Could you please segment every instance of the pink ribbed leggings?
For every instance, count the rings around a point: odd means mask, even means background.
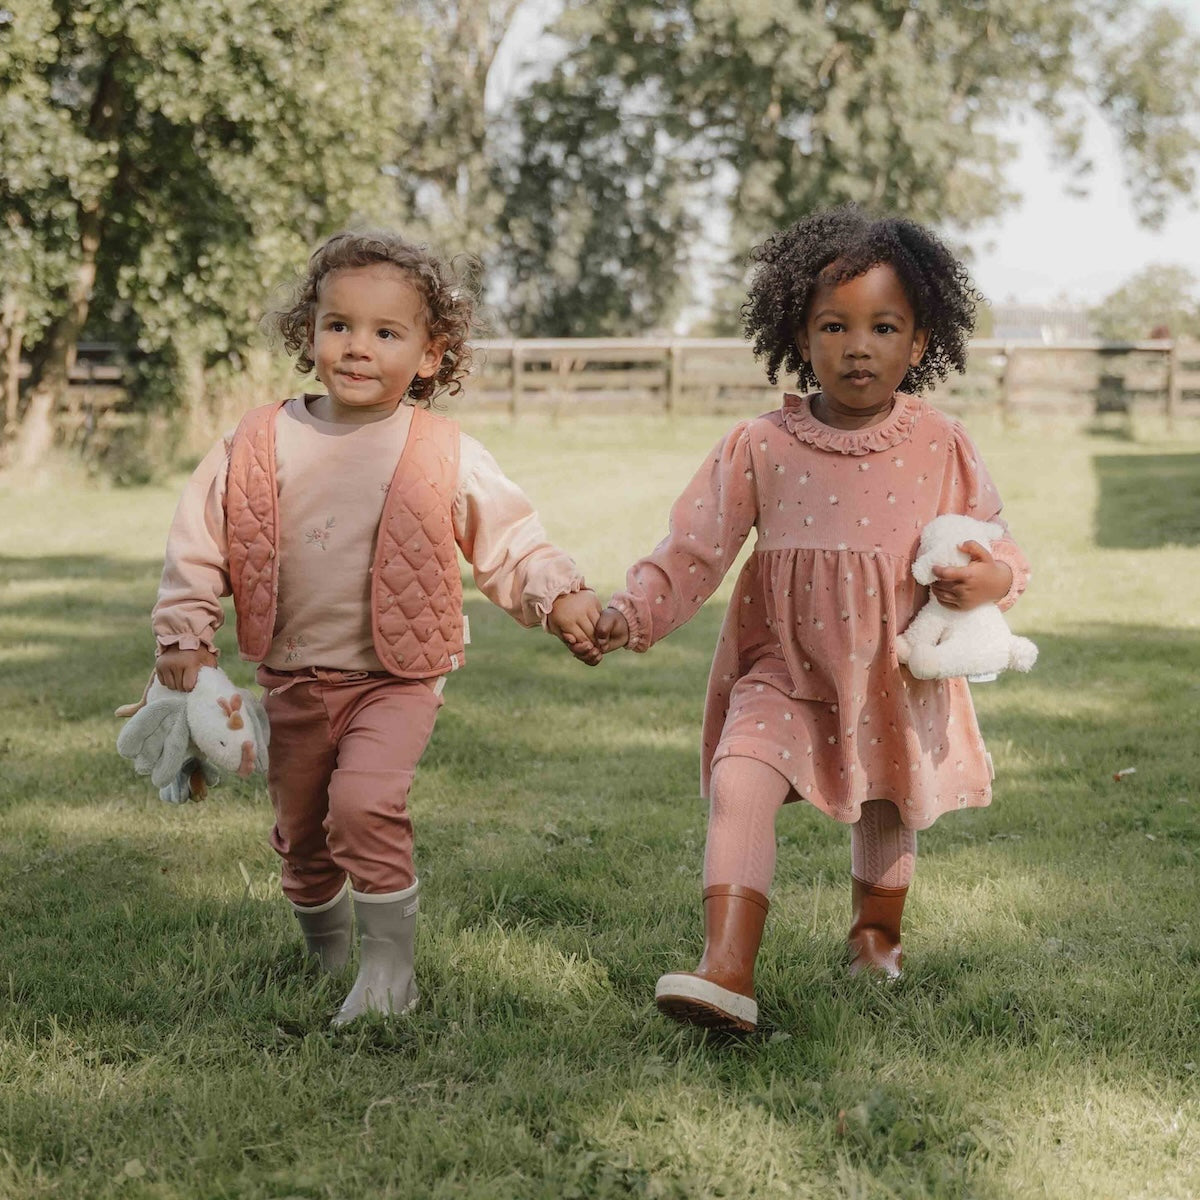
[[[704,869],[704,887],[716,884],[738,884],[767,895],[773,877],[776,857],[775,819],[791,788],[787,780],[772,767],[753,758],[730,756],[717,763],[712,776],[710,810]],[[896,806],[889,800],[873,800],[863,803],[860,820],[851,827],[851,869],[854,876],[867,883],[891,887],[907,887],[915,868],[916,833],[902,825]]]

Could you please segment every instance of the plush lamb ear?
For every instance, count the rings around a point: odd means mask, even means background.
[[[981,531],[981,535],[988,543],[996,541],[1002,538],[1005,534],[1005,530],[1003,526],[995,522],[988,522],[983,524]]]
[[[269,723],[265,708],[259,699],[248,690],[240,689],[243,700],[243,710],[247,715],[254,738],[256,750],[255,769],[265,774],[269,765],[269,740],[270,734]]]
[[[186,696],[182,693],[176,698],[159,700],[148,704],[129,719],[118,736],[117,749],[122,756],[133,760],[135,772],[140,775],[149,775],[155,787],[163,788],[179,773],[186,757],[189,739],[186,711]]]

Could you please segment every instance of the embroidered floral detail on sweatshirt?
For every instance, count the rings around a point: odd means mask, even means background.
[[[299,635],[289,635],[285,640],[285,648],[287,652],[285,658],[285,662],[292,662],[297,660],[301,655],[301,651],[307,644],[303,638]]]
[[[323,550],[327,549],[327,544],[331,536],[331,532],[335,524],[335,518],[331,516],[326,520],[324,529],[312,528],[305,533],[305,541]]]

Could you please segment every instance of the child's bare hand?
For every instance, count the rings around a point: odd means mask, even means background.
[[[202,647],[193,650],[171,649],[164,651],[158,658],[156,664],[156,673],[159,680],[167,687],[175,691],[188,692],[194,689],[197,681],[198,670],[204,666],[216,666],[217,657],[210,651]]]
[[[594,642],[594,627],[601,610],[596,594],[589,589],[557,597],[547,620],[547,629],[567,645],[573,655],[580,661],[588,665],[597,665],[601,660],[602,654]]]
[[[931,594],[946,608],[965,611],[986,603],[1000,601],[1008,592],[1012,583],[1012,572],[1008,565],[996,562],[989,550],[978,542],[969,541],[960,545],[959,549],[970,557],[971,561],[963,566],[935,566],[933,570],[936,580],[931,586]]]
[[[612,607],[608,607],[603,610],[595,626],[595,640],[601,652],[606,654],[624,647],[628,644],[630,633],[628,622],[620,611]]]

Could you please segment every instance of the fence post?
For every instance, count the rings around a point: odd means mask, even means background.
[[[1006,343],[1004,349],[1005,361],[1000,382],[1000,411],[1003,425],[1008,426],[1012,425],[1012,405],[1013,377],[1015,373],[1016,347],[1010,343]]]
[[[511,355],[512,377],[509,410],[511,418],[515,419],[518,414],[522,389],[523,357],[523,352],[519,341],[514,338]]]
[[[1181,400],[1180,360],[1178,339],[1172,339],[1168,353],[1167,365],[1166,420],[1168,430],[1173,431]]]
[[[664,411],[669,415],[676,411],[678,403],[682,390],[682,346],[674,339],[669,343],[668,352],[668,376],[666,393],[664,399]]]
[[[571,399],[570,378],[575,366],[575,360],[570,356],[563,354],[555,365],[558,377],[554,391],[554,402],[552,410],[552,423],[557,423],[561,414],[563,407],[569,403]]]

